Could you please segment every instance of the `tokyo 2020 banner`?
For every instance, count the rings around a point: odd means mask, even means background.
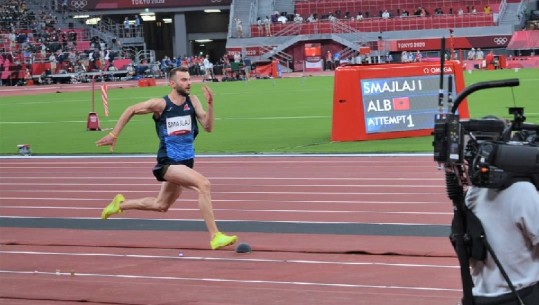
[[[506,47],[511,39],[511,35],[492,35],[490,36],[468,37],[456,37],[452,39],[448,39],[447,42],[450,46],[456,49],[469,49],[473,47],[476,48],[497,48]],[[440,50],[440,38],[417,38],[419,39],[398,40],[390,41],[389,45],[390,47],[390,51],[414,51],[418,50],[422,51],[431,50]]]
[[[99,10],[122,9],[131,9],[138,8],[142,9],[147,8],[180,7],[203,6],[213,6],[230,5],[233,0],[68,0],[68,6],[76,10]]]

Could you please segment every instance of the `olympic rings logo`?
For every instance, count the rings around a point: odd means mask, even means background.
[[[71,2],[71,6],[78,9],[81,9],[87,6],[87,1],[85,0],[72,0]]]
[[[493,38],[493,40],[496,45],[503,45],[507,43],[508,39],[507,37],[497,37]]]

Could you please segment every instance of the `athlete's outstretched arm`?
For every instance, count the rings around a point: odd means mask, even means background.
[[[153,113],[157,115],[160,115],[164,109],[166,104],[163,98],[155,98],[129,106],[130,107],[126,108],[118,120],[115,126],[111,132],[96,142],[96,146],[102,146],[109,145],[111,146],[110,150],[113,151],[116,141],[121,131],[134,115],[140,115],[144,114]]]

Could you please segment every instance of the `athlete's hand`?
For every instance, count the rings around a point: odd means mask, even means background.
[[[110,146],[110,152],[113,152],[114,148],[117,138],[113,136],[113,135],[109,133],[109,134],[97,141],[96,142],[96,146]]]
[[[209,106],[213,104],[213,93],[211,89],[206,85],[202,85],[202,90],[206,100]]]

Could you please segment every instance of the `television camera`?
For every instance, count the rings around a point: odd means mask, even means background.
[[[514,182],[524,180],[532,182],[539,191],[539,125],[525,123],[524,109],[520,107],[510,107],[508,112],[514,116],[511,121],[493,117],[486,117],[482,119],[459,120],[457,109],[466,96],[478,90],[500,87],[510,87],[519,85],[519,79],[502,80],[477,83],[468,87],[457,96],[454,102],[448,101],[448,107],[452,107],[450,113],[440,113],[435,116],[434,137],[434,160],[444,165],[447,171],[455,174],[460,186],[467,186],[471,185],[490,188],[503,189],[509,186]]]

